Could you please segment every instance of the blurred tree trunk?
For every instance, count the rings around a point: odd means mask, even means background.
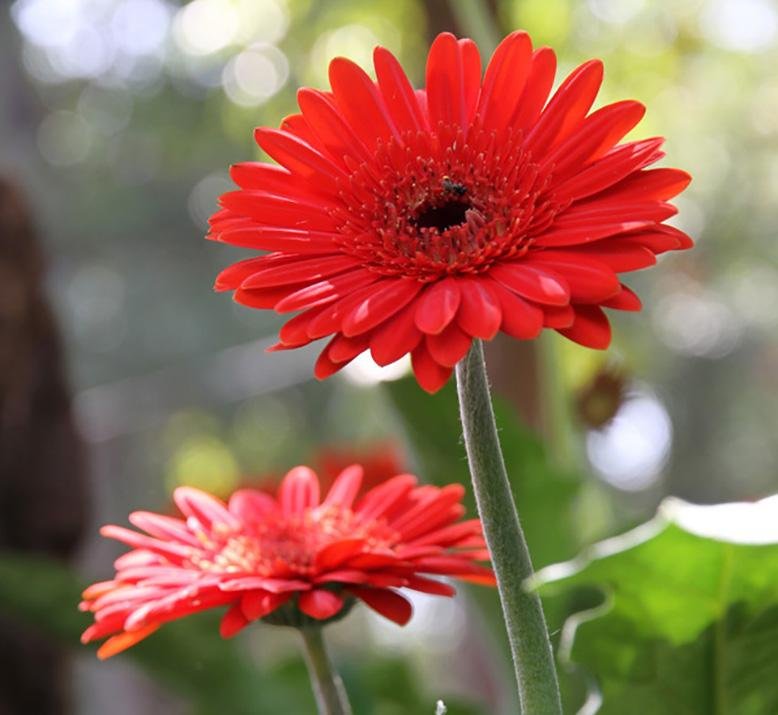
[[[74,554],[84,524],[87,498],[82,447],[72,419],[69,392],[65,376],[59,332],[43,290],[43,260],[30,217],[18,189],[0,179],[0,548],[46,555],[65,560]],[[64,650],[48,642],[44,637],[0,614],[0,714],[5,715],[61,715],[67,711],[67,664]]]

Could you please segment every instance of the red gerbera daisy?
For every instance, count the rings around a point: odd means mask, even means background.
[[[475,562],[489,558],[478,519],[460,521],[464,489],[456,483],[445,487],[419,486],[413,475],[401,474],[368,491],[353,505],[362,481],[362,468],[356,464],[342,471],[324,499],[320,500],[318,476],[306,466],[295,467],[284,477],[276,498],[265,492],[245,488],[234,493],[227,504],[199,490],[182,486],[173,495],[186,520],[145,512],[135,512],[128,518],[147,535],[117,526],[104,526],[100,533],[134,548],[116,561],[115,579],[94,584],[85,591],[81,609],[95,613],[95,623],[81,636],[84,643],[110,636],[97,653],[105,659],[141,641],[164,623],[199,611],[228,606],[220,626],[222,637],[229,637],[257,618],[284,625],[304,626],[340,617],[357,599],[402,626],[411,616],[411,604],[395,590],[403,588],[447,596],[453,595],[454,588],[426,575],[444,575],[483,584],[495,584],[491,569]]]
[[[276,350],[293,348],[333,335],[315,366],[316,377],[326,378],[367,349],[381,366],[410,353],[417,380],[428,392],[440,389],[475,338],[491,339],[499,330],[519,339],[533,339],[547,326],[584,345],[604,349],[610,342],[610,327],[602,307],[638,311],[641,302],[616,276],[654,264],[656,254],[693,245],[687,235],[662,223],[677,211],[667,202],[685,188],[691,177],[674,168],[645,169],[663,156],[660,137],[618,144],[644,115],[644,106],[636,101],[616,102],[589,113],[603,78],[602,62],[593,59],[574,70],[548,101],[557,62],[551,48],[533,49],[527,33],[515,32],[500,43],[483,76],[475,43],[444,32],[433,42],[427,62],[425,89],[414,90],[394,56],[379,46],[374,55],[376,82],[350,60],[337,57],[329,66],[331,93],[304,88],[297,94],[301,113],[287,117],[279,129],[257,128],[258,145],[281,166],[255,162],[233,165],[231,175],[240,188],[221,197],[222,210],[212,217],[210,238],[271,253],[234,264],[217,278],[216,289],[233,291],[238,303],[285,313],[303,311],[283,325]]]

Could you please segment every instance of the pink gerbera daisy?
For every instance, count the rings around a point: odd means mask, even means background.
[[[476,562],[488,559],[479,519],[461,521],[463,486],[420,486],[411,474],[398,475],[358,497],[363,469],[355,464],[340,473],[324,499],[320,499],[318,475],[304,465],[288,471],[275,496],[252,488],[235,491],[227,504],[201,491],[187,487],[178,488],[173,496],[185,519],[146,512],[132,512],[129,520],[146,534],[116,526],[104,526],[100,533],[133,547],[117,560],[114,579],[94,584],[85,591],[81,609],[94,613],[95,621],[81,636],[84,643],[109,637],[98,651],[99,658],[111,657],[145,638],[166,622],[212,608],[227,607],[221,626],[222,637],[230,637],[255,620],[301,627],[319,624],[341,616],[358,600],[402,626],[411,617],[411,605],[397,589],[408,589],[450,597],[455,591],[450,585],[428,576],[448,576],[483,584],[495,584],[491,569]]]

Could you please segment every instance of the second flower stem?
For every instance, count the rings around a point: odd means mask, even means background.
[[[318,708],[319,715],[351,715],[352,711],[341,679],[332,664],[323,639],[321,627],[304,627],[299,629],[305,645],[306,661]]]
[[[498,583],[499,593],[513,659],[522,713],[526,715],[562,715],[557,677],[547,628],[539,596],[524,589],[523,583],[533,572],[529,551],[519,520],[501,450],[489,390],[482,344],[475,340],[467,356],[457,364],[456,373],[461,418],[467,455],[477,504]]]

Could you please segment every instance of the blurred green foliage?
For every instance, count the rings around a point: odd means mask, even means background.
[[[560,467],[550,459],[541,441],[519,422],[514,412],[501,399],[495,398],[495,412],[507,470],[533,560],[536,568],[571,557],[581,545],[575,527],[575,500],[580,488],[580,477]],[[470,478],[462,441],[455,385],[451,383],[433,396],[422,392],[412,377],[389,384],[386,388],[404,418],[407,435],[420,462],[420,472],[426,480],[440,484],[458,482],[468,485]],[[469,512],[475,514],[475,504],[469,492]]]

